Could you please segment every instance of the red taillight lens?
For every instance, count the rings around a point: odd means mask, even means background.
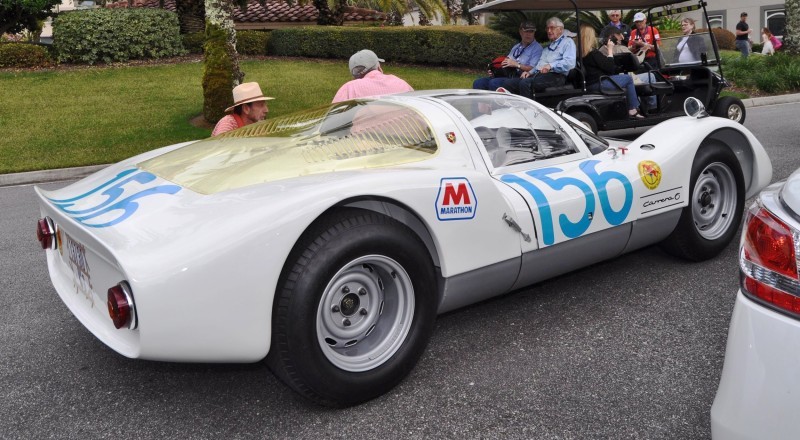
[[[54,225],[52,221],[49,217],[45,217],[38,220],[36,233],[38,241],[40,242],[42,249],[55,249],[54,245],[55,241],[55,229]]]
[[[125,281],[108,289],[107,304],[109,314],[114,324],[115,328],[120,329],[124,327],[134,329],[137,325],[137,321],[133,299],[130,289]]]
[[[763,208],[759,208],[750,218],[746,228],[743,246],[743,250],[747,259],[765,268],[796,279],[797,275],[797,270],[793,238],[791,229]]]
[[[760,203],[756,203],[749,210],[743,235],[740,254],[741,284],[743,292],[783,310],[800,315],[800,284],[798,277],[796,254],[795,249],[796,235],[794,230],[763,207]]]

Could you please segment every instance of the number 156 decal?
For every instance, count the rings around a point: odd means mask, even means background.
[[[580,171],[587,176],[591,184],[573,176],[557,176],[565,171],[562,168],[552,167],[529,171],[524,173],[544,185],[544,189],[539,184],[516,175],[505,175],[500,178],[504,182],[519,186],[531,195],[536,205],[541,221],[542,242],[547,246],[555,243],[554,219],[552,207],[558,206],[573,208],[580,202],[585,209],[577,221],[571,221],[564,212],[558,215],[558,225],[562,234],[568,238],[575,238],[584,234],[596,218],[596,207],[598,200],[605,221],[610,226],[615,226],[624,222],[630,212],[633,198],[633,188],[628,178],[620,172],[612,171],[597,172],[596,167],[601,161],[590,160],[579,164]],[[568,199],[548,200],[548,192],[554,199],[560,191],[568,187],[573,187],[583,194],[583,201]],[[610,201],[608,187],[611,180],[619,183],[614,190],[614,200],[623,197],[622,207],[615,210]]]

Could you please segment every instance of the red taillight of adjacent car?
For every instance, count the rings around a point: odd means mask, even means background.
[[[135,307],[132,294],[130,288],[127,283],[123,281],[116,285],[108,289],[107,304],[109,314],[114,324],[115,328],[119,329],[124,328],[135,329],[137,326],[137,319]]]
[[[798,233],[763,207],[760,203],[756,203],[748,211],[741,245],[740,260],[741,288],[743,292],[785,312],[800,316],[800,285],[797,268],[796,247],[799,238]]]
[[[56,242],[55,237],[55,227],[53,221],[49,217],[45,217],[38,220],[37,225],[36,234],[37,238],[41,245],[42,249],[55,249]]]

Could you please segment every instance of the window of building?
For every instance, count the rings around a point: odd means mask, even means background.
[[[725,15],[724,11],[709,11],[708,16],[711,28],[725,28]]]
[[[783,36],[785,28],[785,8],[783,4],[779,5],[761,7],[764,26],[770,29],[771,32],[776,36]]]

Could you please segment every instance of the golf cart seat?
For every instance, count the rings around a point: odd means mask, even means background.
[[[619,73],[627,73],[632,72],[637,73],[640,69],[641,65],[638,59],[634,54],[629,52],[621,53],[613,55],[615,65],[617,66]]]
[[[585,93],[585,76],[581,67],[577,67],[572,69],[568,72],[565,84],[560,86],[546,88],[544,92],[539,92],[535,93],[533,98],[538,101],[539,99],[554,96],[559,96],[568,97],[574,95],[579,95]]]

